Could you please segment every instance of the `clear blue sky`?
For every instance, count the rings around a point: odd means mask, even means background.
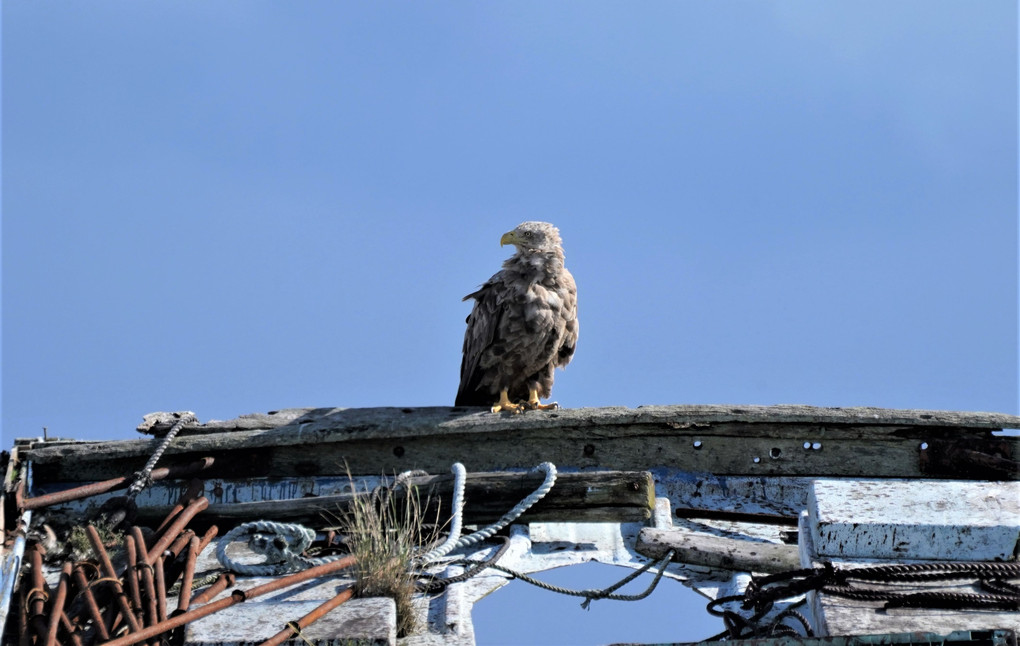
[[[510,254],[498,244],[500,234],[527,219],[549,220],[559,226],[579,289],[580,339],[574,362],[558,376],[553,395],[564,407],[672,403],[863,405],[1018,412],[1017,11],[1016,1],[552,2],[3,2],[3,442],[40,433],[79,438],[127,438],[147,411],[189,409],[205,420],[293,406],[450,405],[456,392],[467,295]]]

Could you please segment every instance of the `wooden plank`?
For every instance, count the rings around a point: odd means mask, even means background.
[[[471,470],[483,471],[530,467],[548,459],[563,468],[623,470],[642,470],[658,466],[691,471],[738,475],[920,477],[919,453],[922,442],[940,438],[987,439],[991,432],[977,425],[1020,426],[1020,418],[991,414],[897,411],[873,412],[881,409],[815,409],[807,407],[752,407],[705,412],[705,407],[651,407],[635,409],[609,408],[535,412],[511,417],[451,408],[318,410],[314,422],[287,413],[288,423],[276,428],[177,436],[164,460],[230,456],[220,466],[242,476],[310,476],[342,473],[344,461],[360,474],[393,473],[415,468],[444,473],[453,461],[462,461]],[[52,445],[35,443],[27,453],[42,479],[66,481],[98,480],[136,471],[154,449],[158,439]],[[1002,438],[1014,455],[1020,455],[1020,438]]]
[[[342,474],[346,463],[356,475],[383,474],[419,469],[432,473],[446,472],[458,460],[474,471],[525,469],[549,460],[562,469],[638,470],[664,468],[721,475],[865,477],[953,477],[951,473],[922,472],[919,463],[922,438],[904,437],[905,430],[896,426],[855,429],[726,424],[707,429],[683,429],[635,434],[633,428],[607,429],[566,428],[503,430],[485,434],[445,435],[278,445],[252,442],[252,446],[216,443],[217,436],[185,437],[167,451],[162,463],[189,461],[212,455],[218,460],[208,477],[324,476]],[[35,475],[43,481],[94,481],[129,474],[142,467],[152,446],[147,443],[144,452],[132,442],[112,442],[83,445],[33,449]],[[1016,454],[1020,454],[1020,438],[1006,438]]]
[[[769,573],[791,571],[799,568],[798,546],[750,541],[696,533],[680,529],[643,528],[638,535],[635,551],[651,558],[660,559],[672,548],[675,552],[674,560],[685,564],[756,573]]]
[[[522,522],[556,521],[561,522],[642,522],[650,518],[654,503],[654,484],[649,472],[597,472],[593,473],[560,473],[549,493],[522,516]],[[216,502],[216,495],[209,492],[212,503],[201,515],[201,522],[226,526],[266,517],[281,522],[296,522],[319,526],[342,514],[356,494],[349,493],[288,499],[233,503]],[[541,485],[544,475],[537,473],[469,473],[465,487],[464,524],[487,524],[497,520]],[[421,501],[430,503],[426,516],[445,519],[450,517],[453,486],[453,475],[410,477],[407,484],[418,489]],[[139,507],[139,521],[163,519],[170,506]]]
[[[464,418],[469,425],[500,425],[508,420],[515,424],[539,424],[550,419],[596,424],[627,424],[663,421],[674,424],[699,426],[730,422],[761,423],[939,426],[988,429],[1020,428],[1020,417],[998,413],[876,408],[872,407],[817,407],[801,405],[745,406],[713,405],[667,405],[657,406],[562,409],[547,413],[534,412],[518,416],[492,415],[479,408],[454,407],[296,408],[242,415],[232,420],[198,423],[186,426],[184,433],[237,431],[324,424],[334,428],[345,427],[355,431],[378,429],[384,430],[407,425],[427,426],[450,417]],[[139,432],[158,435],[167,432],[179,416],[190,411],[149,413],[137,428]]]

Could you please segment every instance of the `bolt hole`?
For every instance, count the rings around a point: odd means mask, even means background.
[[[781,449],[777,447],[773,447],[769,452],[770,457],[773,459],[778,459],[782,453]]]
[[[701,449],[703,444],[702,445],[702,441],[696,439],[693,443],[693,448],[696,449]]]
[[[927,450],[929,446],[927,442],[922,442],[919,447],[921,451]]]
[[[583,449],[583,454],[588,457],[594,456],[595,451],[595,447],[591,444],[586,444]]]
[[[403,457],[403,456],[405,452],[404,448],[401,446],[397,446],[393,449],[393,453],[397,458]]]
[[[803,448],[806,450],[810,450],[811,448],[811,443],[806,441],[805,443],[804,441]]]
[[[753,458],[753,462],[756,464],[760,463],[761,460],[760,457],[756,456]]]
[[[819,442],[816,442],[812,443],[811,448],[813,450],[821,450],[822,446],[823,445]]]

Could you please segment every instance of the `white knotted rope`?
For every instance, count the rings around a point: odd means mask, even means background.
[[[443,544],[420,557],[417,561],[423,565],[435,562],[454,550],[476,544],[488,539],[514,521],[549,492],[555,483],[557,472],[555,466],[550,462],[543,462],[532,470],[532,472],[541,471],[546,474],[544,481],[535,491],[524,499],[497,521],[467,536],[460,537],[464,502],[464,488],[466,477],[464,466],[460,463],[455,463],[452,468],[455,477],[453,509],[450,534]]]
[[[315,537],[315,531],[302,525],[261,520],[242,524],[229,531],[218,543],[216,551],[217,559],[223,567],[238,574],[249,576],[273,576],[295,572],[343,558],[342,555],[319,557],[307,557],[300,554],[310,546]],[[226,553],[227,545],[246,534],[251,536],[247,544],[253,552],[266,556],[267,560],[263,563],[249,564],[237,562]]]

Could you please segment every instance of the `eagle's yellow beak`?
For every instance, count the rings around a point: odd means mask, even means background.
[[[515,231],[510,231],[503,234],[500,240],[501,247],[508,244],[516,244],[518,241]]]

